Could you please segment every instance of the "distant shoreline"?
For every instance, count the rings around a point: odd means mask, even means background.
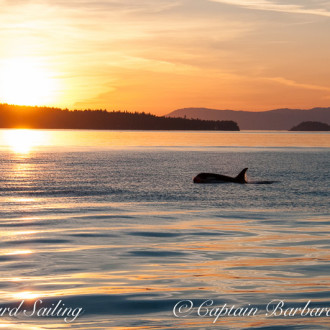
[[[330,131],[330,125],[326,124],[326,123],[311,121],[305,121],[296,126],[291,128],[290,131],[301,131],[305,132],[312,131],[325,132]]]
[[[187,108],[179,109],[167,114],[168,117],[175,118],[195,118],[207,120],[232,120],[238,123],[241,130],[288,130],[302,122],[312,121],[315,122],[322,122],[330,125],[330,107],[328,108],[315,108],[307,110],[297,109],[288,109],[288,108],[254,112],[250,111],[226,110],[220,110],[204,108]]]

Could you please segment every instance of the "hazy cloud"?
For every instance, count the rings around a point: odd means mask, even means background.
[[[281,77],[272,77],[270,78],[262,78],[269,81],[271,81],[276,82],[287,86],[299,88],[311,90],[322,91],[330,92],[330,87],[316,85],[304,83],[300,83],[293,80],[288,79]]]
[[[324,6],[329,6],[324,4],[324,2],[320,2],[321,7],[313,6],[305,6],[302,4],[299,5],[290,3],[290,1],[285,1],[284,3],[276,2],[268,0],[209,0],[215,2],[238,6],[251,9],[269,11],[283,12],[287,13],[300,14],[304,14],[324,16],[330,17],[330,13],[329,8],[325,9]]]
[[[158,12],[172,8],[180,4],[180,0],[157,0],[157,2],[150,0],[105,0],[101,1],[83,0],[0,0],[0,5],[8,7],[12,7],[26,5],[42,5],[50,7],[57,7],[69,9],[73,9],[77,11],[86,10],[103,12],[101,11],[109,11],[113,10],[122,11],[130,11],[134,12],[138,11],[153,12]]]

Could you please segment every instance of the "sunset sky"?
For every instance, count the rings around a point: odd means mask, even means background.
[[[108,0],[0,0],[0,103],[8,103],[55,106],[73,108],[104,108],[112,110],[144,111],[162,115],[183,107],[206,107],[220,109],[249,110],[264,110],[282,107],[305,108],[330,105],[330,1],[320,0]]]

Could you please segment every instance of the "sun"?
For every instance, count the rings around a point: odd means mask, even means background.
[[[45,105],[50,104],[56,101],[56,96],[57,84],[51,72],[47,69],[47,65],[41,61],[31,58],[12,58],[3,61],[0,66],[1,71],[0,76],[0,102],[4,103],[20,105]]]

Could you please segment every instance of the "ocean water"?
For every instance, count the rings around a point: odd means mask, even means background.
[[[0,305],[1,327],[7,329],[232,329],[328,329],[330,310],[330,253],[329,175],[330,163],[330,135],[270,132],[213,133],[118,132],[68,131],[2,131],[0,138],[0,225],[1,229],[0,282]],[[192,178],[200,172],[213,172],[235,176],[245,167],[249,167],[248,177],[251,181],[276,180],[270,185],[224,183],[201,185],[193,184]]]

